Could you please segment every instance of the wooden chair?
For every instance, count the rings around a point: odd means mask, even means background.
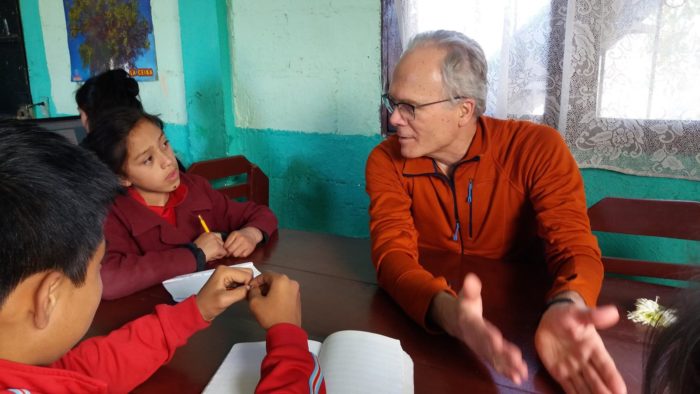
[[[633,199],[607,197],[602,199],[588,209],[591,227],[595,231],[650,236],[700,241],[700,202],[688,201]],[[606,272],[636,276],[641,276],[680,280],[687,280],[693,277],[700,277],[700,266],[674,263],[662,263],[623,258],[609,257],[604,256],[603,261]]]
[[[210,181],[239,175],[246,174],[246,182],[230,186],[226,186],[218,189],[230,198],[237,198],[244,197],[248,200],[263,205],[269,205],[269,181],[267,176],[263,173],[261,169],[241,155],[197,162],[193,163],[187,171],[187,173],[202,176]]]

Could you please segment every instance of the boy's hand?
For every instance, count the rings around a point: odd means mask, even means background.
[[[227,267],[222,265],[217,267],[199,292],[196,297],[196,302],[204,320],[208,321],[212,320],[232,304],[245,298],[252,278],[252,270],[248,269],[240,269]]]
[[[262,231],[254,227],[246,227],[239,230],[231,232],[224,243],[224,247],[226,250],[228,256],[239,257],[247,257],[253,252],[256,246],[263,238]]]
[[[252,280],[250,283],[251,288],[248,294],[249,306],[253,314],[261,326],[267,330],[272,326],[279,323],[290,323],[299,326],[301,325],[301,309],[300,290],[298,282],[290,279],[285,275],[272,272],[265,272]]]
[[[202,250],[205,255],[207,262],[225,257],[227,253],[220,233],[211,232],[207,233],[203,233],[193,242],[197,247]]]

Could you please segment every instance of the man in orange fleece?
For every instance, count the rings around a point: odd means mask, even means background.
[[[527,246],[542,245],[548,270],[553,278],[546,309],[535,334],[535,345],[545,367],[567,392],[625,392],[625,385],[596,329],[613,325],[619,317],[614,307],[595,307],[603,276],[600,252],[587,218],[583,182],[574,159],[556,130],[529,122],[495,119],[483,115],[487,90],[485,58],[479,44],[458,32],[436,31],[417,35],[403,54],[394,72],[389,91],[382,99],[398,132],[374,148],[368,159],[366,171],[367,190],[370,200],[372,255],[379,283],[414,320],[425,327],[436,326],[462,341],[497,370],[518,384],[527,378],[527,367],[518,348],[503,338],[499,330],[482,317],[479,278],[469,274],[459,295],[452,291],[444,278],[435,276],[421,265],[418,259],[418,247],[428,247],[497,259],[527,254]]]

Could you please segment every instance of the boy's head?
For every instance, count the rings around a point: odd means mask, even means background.
[[[118,188],[117,180],[108,168],[89,152],[69,142],[59,135],[16,123],[0,122],[0,204],[2,215],[0,222],[0,335],[0,358],[32,364],[43,364],[53,361],[72,347],[84,334],[91,322],[100,299],[102,286],[99,273],[99,268],[104,249],[102,224],[108,208]]]
[[[163,131],[163,122],[157,117],[132,108],[119,108],[105,112],[91,124],[93,130],[83,142],[83,146],[95,152],[99,158],[109,166],[120,178],[122,185],[135,188],[149,205],[157,205],[151,202],[160,200],[178,187],[180,183],[179,171],[177,161],[168,140]]]

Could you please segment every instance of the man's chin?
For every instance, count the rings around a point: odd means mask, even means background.
[[[402,146],[400,151],[403,158],[408,159],[412,159],[416,158],[421,157],[424,155],[420,153],[420,151],[414,148],[404,147]]]

